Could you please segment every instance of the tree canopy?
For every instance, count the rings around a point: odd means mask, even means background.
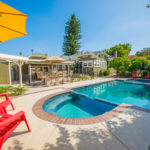
[[[118,58],[115,58],[109,62],[109,68],[113,68],[117,70],[118,74],[120,72],[130,71],[129,72],[135,71],[143,69],[142,68],[143,62],[145,66],[145,69],[149,68],[148,67],[148,60],[145,58],[139,57],[135,57],[130,59],[126,57],[127,58],[120,57],[116,57]]]
[[[144,48],[143,50],[139,51],[136,52],[136,56],[150,56],[150,48]]]
[[[63,45],[63,49],[64,55],[72,55],[78,52],[80,48],[80,44],[79,40],[81,39],[81,33],[80,35],[81,31],[80,22],[76,17],[75,14],[72,14],[72,15],[69,21],[67,21],[65,29],[65,33]]]
[[[131,50],[131,46],[128,42],[127,44],[120,44],[116,45],[109,49],[105,50],[106,53],[111,56],[114,56],[114,52],[117,51],[117,56],[120,57],[124,57],[128,56]]]

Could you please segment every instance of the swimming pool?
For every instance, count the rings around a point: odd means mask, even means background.
[[[62,94],[49,99],[44,103],[43,108],[44,111],[50,114],[61,117],[74,118],[87,118],[100,115],[105,113],[111,110],[117,106],[115,105],[104,102],[102,102],[98,100],[87,98],[83,96],[70,92],[68,93]]]
[[[109,81],[111,82],[100,83],[95,85],[74,89],[75,92],[81,94],[85,95],[91,98],[95,98],[117,104],[125,103],[137,106],[148,109],[150,109],[150,86],[147,85],[137,84],[128,83],[123,81]]]
[[[42,108],[45,112],[55,116],[69,118],[88,118],[101,115],[113,109],[118,105],[122,103],[132,104],[130,105],[138,106],[143,108],[150,109],[150,86],[141,84],[134,84],[122,81],[116,80],[115,81],[111,81],[97,84],[83,87],[74,89],[72,90],[74,91],[54,96],[45,101],[42,107]]]
[[[125,82],[136,84],[139,84],[150,85],[150,80],[144,79],[128,79],[130,80],[125,80]]]

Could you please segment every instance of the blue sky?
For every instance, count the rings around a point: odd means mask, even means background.
[[[93,51],[106,49],[120,43],[125,43],[129,42],[132,46],[132,50],[131,54],[133,54],[137,51],[142,49],[145,47],[150,47],[150,9],[145,8],[145,5],[150,1],[146,0],[1,0],[5,3],[11,6],[28,15],[27,24],[27,30],[28,36],[14,39],[5,42],[0,44],[0,53],[3,53],[19,55],[20,50],[25,57],[31,54],[31,49],[35,49],[35,52],[46,53],[50,56],[53,55],[62,55],[62,46],[64,34],[65,24],[70,17],[73,12],[80,20],[82,33],[81,46],[82,46],[80,50],[89,51]]]

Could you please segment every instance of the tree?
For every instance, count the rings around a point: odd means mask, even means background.
[[[19,55],[22,56],[22,52],[19,52]]]
[[[116,57],[118,58],[115,58],[109,62],[109,68],[113,68],[117,70],[117,74],[121,72],[124,72],[129,70],[130,63],[131,63],[130,59],[121,57]]]
[[[150,8],[150,4],[149,4],[145,6],[147,7],[145,8]]]
[[[136,57],[134,58],[132,58],[131,61],[130,71],[135,71],[143,69],[142,68],[143,62],[144,64],[146,69],[148,66],[148,60],[146,58]]]
[[[116,58],[115,58],[109,62],[109,68],[113,68],[117,70],[117,74],[119,73],[123,73],[127,71],[130,72],[136,71],[138,70],[142,70],[143,62],[146,70],[147,68],[148,70],[148,60],[146,58],[136,57],[130,59],[126,57],[118,57]]]
[[[34,49],[31,49],[32,54],[33,56]]]
[[[117,51],[117,56],[120,57],[124,57],[128,56],[131,50],[131,46],[128,42],[127,44],[122,44],[116,45],[113,47],[107,50],[105,50],[106,53],[111,56],[114,56],[114,52]]]
[[[139,51],[136,52],[136,56],[150,56],[150,48],[144,48],[143,50]]]
[[[65,29],[65,33],[63,45],[63,49],[64,55],[72,55],[78,52],[80,48],[80,44],[79,40],[81,39],[81,34],[80,36],[81,31],[80,22],[76,17],[75,14],[72,14],[71,19],[68,21],[67,21]]]

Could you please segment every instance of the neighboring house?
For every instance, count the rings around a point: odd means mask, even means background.
[[[107,65],[109,60],[109,56],[105,53],[103,52],[97,51],[95,52],[79,53],[69,56],[63,56],[63,58],[69,60],[74,61],[74,63],[77,69],[75,69],[76,71],[76,73],[82,73],[92,75],[98,75],[100,71],[106,70],[107,69]]]

